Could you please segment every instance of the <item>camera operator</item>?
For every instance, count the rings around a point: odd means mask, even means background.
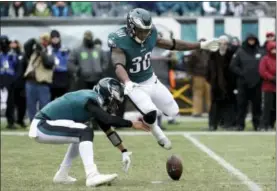
[[[33,119],[37,111],[37,101],[39,104],[39,110],[43,107],[49,102],[51,97],[49,85],[52,83],[54,63],[54,57],[46,55],[46,48],[49,42],[49,34],[45,34],[40,37],[39,43],[35,38],[30,39],[24,44],[25,54],[25,58],[27,66],[24,75],[26,79],[26,87],[27,109],[30,121]]]
[[[68,64],[69,49],[66,48],[62,46],[61,37],[59,31],[55,30],[52,30],[50,34],[50,44],[47,48],[48,54],[53,56],[55,61],[55,67],[53,77],[53,81],[51,87],[51,100],[55,100],[54,99],[63,95],[68,92],[70,84],[70,76],[68,71],[67,62]]]
[[[19,75],[20,70],[18,57],[10,48],[10,41],[8,37],[6,36],[0,36],[0,89],[6,88],[8,92],[6,116],[8,124],[7,127],[9,129],[15,129],[14,123],[14,119],[15,95],[15,83]]]

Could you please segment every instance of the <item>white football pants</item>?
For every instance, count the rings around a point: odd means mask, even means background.
[[[179,108],[177,104],[169,90],[161,83],[157,77],[157,76],[153,75],[151,78],[144,82],[140,83],[139,82],[139,87],[135,87],[132,92],[128,94],[128,96],[133,103],[142,114],[144,115],[152,111],[156,110],[156,111],[160,110],[165,115],[174,117],[175,116],[179,113]]]

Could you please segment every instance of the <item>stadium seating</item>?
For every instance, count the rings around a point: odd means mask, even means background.
[[[40,3],[28,1],[29,2],[0,2],[0,15],[3,17],[12,17],[35,16],[52,16],[56,17],[79,16],[115,17],[125,16],[121,14],[121,13],[134,7],[138,7],[145,8],[152,12],[155,15],[168,16],[166,15],[179,16],[204,16],[208,15],[217,16],[258,16],[271,16],[275,18],[276,14],[274,10],[276,6],[276,2],[204,2],[146,2],[95,2],[40,2]],[[21,12],[17,13],[19,9]],[[45,7],[42,5],[45,4]]]

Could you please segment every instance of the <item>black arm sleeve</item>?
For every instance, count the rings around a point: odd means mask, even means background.
[[[116,116],[113,116],[104,111],[103,109],[96,105],[94,101],[92,100],[88,100],[85,107],[91,114],[95,119],[97,121],[98,121],[105,126],[123,127],[132,127],[132,122],[128,120],[125,120],[120,117]]]

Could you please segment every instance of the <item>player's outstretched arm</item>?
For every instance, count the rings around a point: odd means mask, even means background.
[[[150,131],[150,128],[143,123],[139,121],[134,121],[126,120],[118,116],[113,116],[108,113],[101,108],[92,100],[88,100],[85,107],[87,107],[86,108],[94,118],[97,121],[102,124],[99,126],[105,131],[109,129],[104,129],[100,126],[106,127],[105,126],[111,127],[109,126],[120,127],[132,127],[139,130]]]
[[[204,42],[200,42],[192,43],[181,40],[175,39],[169,40],[158,37],[156,42],[156,46],[160,48],[162,48],[170,50],[185,51],[187,50],[202,49],[214,51],[217,51],[218,49],[219,44],[218,39],[209,40]]]
[[[181,51],[188,50],[200,49],[200,44],[199,42],[195,43],[192,43],[186,42],[182,40],[178,40],[174,39],[174,40],[169,39],[157,38],[156,46],[160,48],[161,48],[169,50],[177,50]]]
[[[118,134],[113,128],[108,125],[103,124],[103,123],[98,121],[99,125],[104,132],[105,132],[108,138],[114,146],[118,148],[121,152],[122,153],[122,157],[123,171],[127,173],[128,170],[130,166],[131,162],[130,155],[131,157],[132,152],[128,152],[128,151],[124,146],[121,138]]]

